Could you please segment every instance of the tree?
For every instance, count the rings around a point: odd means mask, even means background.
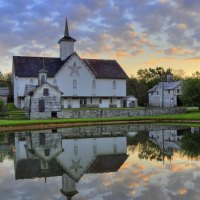
[[[189,78],[185,80],[183,85],[181,98],[183,103],[187,106],[198,106],[200,110],[200,78]]]
[[[133,76],[131,76],[130,79],[127,80],[127,95],[131,95],[135,96],[138,100],[139,105],[143,106],[146,102],[147,104],[148,98],[146,90],[147,91],[148,91],[148,87],[147,86],[143,80],[139,80]]]
[[[192,134],[191,133],[190,131],[189,133],[187,133],[182,137],[180,142],[182,154],[185,155],[186,155],[191,158],[196,158],[200,156],[200,132],[196,132]]]
[[[150,68],[140,69],[137,71],[137,77],[136,79],[133,75],[127,82],[127,94],[130,95],[134,95],[138,100],[139,105],[143,106],[148,103],[148,90],[157,84],[162,80],[160,79],[166,80],[166,77],[168,73],[172,71],[171,67],[166,70],[163,69],[165,68],[159,67],[154,68]]]
[[[195,78],[200,78],[200,72],[198,71],[197,71],[191,75]]]

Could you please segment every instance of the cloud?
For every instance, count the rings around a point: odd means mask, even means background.
[[[192,53],[194,58],[199,56],[198,42],[200,41],[200,14],[198,10],[198,1],[194,0],[189,1],[185,0],[154,0],[156,1],[146,0],[141,1],[135,0],[128,0],[124,1],[118,0],[76,0],[72,1],[58,0],[52,0],[50,4],[48,0],[9,0],[11,1],[2,0],[0,4],[1,30],[0,28],[0,56],[4,61],[0,62],[1,70],[3,65],[7,65],[11,68],[11,63],[6,62],[8,57],[12,60],[12,55],[38,55],[47,54],[53,57],[58,56],[59,52],[58,46],[56,46],[57,42],[63,35],[65,17],[68,16],[70,35],[77,39],[76,46],[76,51],[82,55],[94,56],[98,58],[121,59],[131,59],[133,61],[142,55],[146,58],[152,53],[160,50],[160,58],[166,54],[174,57],[179,56],[185,56],[190,57]]]

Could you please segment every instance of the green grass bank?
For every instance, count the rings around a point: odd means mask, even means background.
[[[134,123],[168,123],[185,124],[199,126],[200,128],[200,114],[199,110],[193,108],[193,109],[189,108],[187,113],[183,114],[179,114],[161,115],[154,116],[132,117],[125,117],[103,118],[91,118],[63,119],[57,119],[35,120],[16,120],[6,119],[0,120],[0,131],[18,130],[33,129],[39,129],[59,127],[90,125],[95,124],[101,124]]]

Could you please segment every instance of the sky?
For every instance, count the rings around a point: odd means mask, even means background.
[[[70,36],[76,39],[75,50],[81,57],[86,58],[109,59],[116,59],[129,76],[136,75],[138,69],[161,67],[177,70],[181,69],[185,71],[186,75],[190,75],[196,71],[200,71],[200,14],[199,10],[200,0],[0,0],[0,17],[1,21],[0,32],[0,71],[3,73],[11,72],[12,68],[12,56],[40,56],[59,57],[59,49],[58,40],[63,36],[64,30],[65,18],[68,18]]]

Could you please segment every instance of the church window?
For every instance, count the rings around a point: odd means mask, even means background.
[[[41,78],[41,84],[44,84],[45,82],[45,75],[42,75]]]
[[[45,110],[45,103],[44,99],[40,99],[39,102],[39,112],[44,112]]]
[[[73,80],[73,88],[77,88],[77,81],[75,80]]]
[[[73,80],[73,95],[77,95],[77,81],[75,80]]]
[[[115,153],[116,155],[117,151],[117,141],[115,137],[113,140],[113,153]]]
[[[113,89],[116,89],[116,81],[114,79],[113,84]]]
[[[92,82],[92,89],[96,89],[96,81],[94,79]]]
[[[96,155],[97,153],[97,148],[96,139],[93,139],[93,154]]]
[[[75,138],[74,143],[74,155],[77,156],[78,154],[78,142]]]
[[[94,79],[92,82],[92,95],[96,95],[96,81]]]
[[[116,81],[114,79],[113,84],[113,95],[116,96]]]
[[[49,96],[49,89],[48,88],[44,88],[43,91],[43,95],[45,96]]]
[[[34,85],[34,83],[33,79],[30,79],[30,85]]]

